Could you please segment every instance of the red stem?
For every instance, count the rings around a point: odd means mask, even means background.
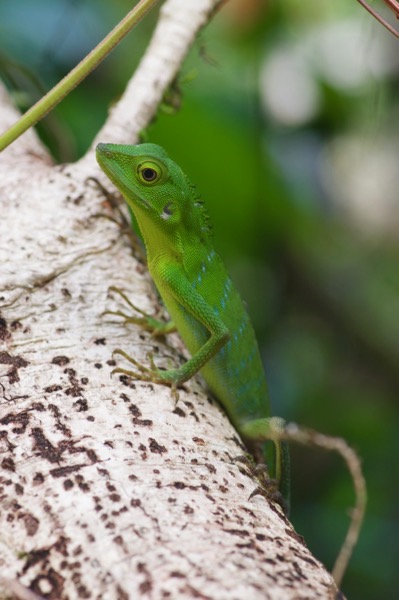
[[[364,0],[357,0],[370,14],[388,30],[396,37],[399,38],[399,31],[397,30],[391,25],[374,9]],[[399,3],[395,0],[383,0],[386,5],[392,10],[397,18],[399,18]]]

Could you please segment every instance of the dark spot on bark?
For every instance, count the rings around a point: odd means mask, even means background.
[[[175,408],[172,412],[178,416],[183,417],[187,416],[186,415],[186,414],[181,408],[177,407],[175,407]]]
[[[23,486],[18,483],[16,483],[15,486],[15,491],[16,495],[20,496],[23,495],[24,491],[24,490]]]
[[[30,513],[23,513],[19,515],[18,514],[18,519],[22,520],[24,523],[26,530],[28,536],[32,536],[35,535],[39,527],[39,520]]]
[[[4,341],[12,337],[11,336],[11,335],[7,328],[7,322],[4,318],[0,317],[0,340],[2,340]]]
[[[119,494],[115,493],[112,493],[114,494],[110,494],[109,497],[112,502],[119,502],[121,501],[121,497]]]
[[[194,513],[194,509],[191,507],[187,505],[184,508],[184,513],[187,514],[192,514]]]
[[[150,450],[152,453],[161,454],[167,452],[167,451],[166,447],[162,446],[156,442],[156,440],[152,438],[149,438],[149,446]]]
[[[65,390],[65,394],[69,396],[76,397],[82,395],[83,389],[78,385],[73,385]]]
[[[106,338],[99,338],[95,340],[94,339],[94,344],[99,345],[106,345]]]
[[[14,423],[19,426],[13,428],[12,431],[13,433],[18,434],[24,433],[28,425],[30,416],[27,411],[16,413],[11,413],[6,416],[0,420],[0,424],[7,425],[10,423]]]
[[[287,535],[291,537],[295,540],[299,542],[304,545],[306,545],[305,542],[304,538],[300,535],[296,533],[296,532],[289,528],[285,528],[285,533],[286,531]]]
[[[181,482],[176,482],[172,485],[177,489],[185,489],[187,487],[185,483]]]
[[[100,363],[95,363],[94,366],[96,369],[100,369],[102,368],[102,364]]]
[[[82,385],[87,385],[89,381],[90,380],[86,377],[82,377],[80,381]]]
[[[150,580],[146,580],[139,585],[139,589],[142,594],[150,593],[152,589],[152,583]]]
[[[7,432],[5,431],[0,431],[0,441],[1,439],[4,443],[4,447],[6,446],[9,452],[14,452],[14,451],[16,447],[14,444],[12,444],[8,438]]]
[[[86,399],[82,398],[80,398],[80,399],[74,402],[74,406],[77,408],[77,412],[86,412],[88,409],[88,404]],[[80,392],[75,394],[72,390],[72,388],[70,388],[72,397],[80,394]],[[75,387],[75,391],[77,391],[76,389]]]
[[[119,515],[127,511],[126,507],[121,507],[120,509],[116,510],[112,510],[110,514],[114,517],[118,517]]]
[[[101,468],[99,468],[97,469],[99,474],[104,477],[109,477],[109,473],[107,469]]]
[[[76,465],[61,467],[54,469],[50,470],[50,475],[54,477],[55,478],[63,477],[81,469],[83,467],[87,465],[83,464],[78,464],[80,465]]]
[[[127,592],[125,592],[118,584],[116,587],[116,592],[117,596],[116,600],[129,600],[130,596]]]
[[[142,415],[142,414],[139,408],[134,404],[132,404],[129,408],[129,410],[135,418],[136,417],[141,417]],[[126,400],[127,398],[127,396],[125,394],[121,394],[121,397],[125,397]]]
[[[45,388],[44,387],[44,392],[48,393],[52,393],[58,391],[62,389],[62,386],[56,384],[52,384],[54,385],[49,386]]]
[[[132,499],[130,503],[131,506],[136,508],[141,506],[141,500],[139,499]]]
[[[27,572],[31,567],[37,564],[46,560],[51,550],[42,548],[43,549],[35,550],[31,551],[27,556],[26,562],[22,570],[23,573]]]
[[[132,413],[133,417],[133,423],[134,425],[150,427],[153,423],[152,420],[148,419],[142,419],[138,418],[143,415],[142,414],[139,408],[134,404],[133,404],[129,406],[129,411]],[[125,401],[129,401],[128,397],[125,394],[121,394],[121,396]]]
[[[255,550],[257,549],[256,545],[254,541],[250,541],[252,542],[244,543],[237,543],[236,546],[237,548],[244,549],[248,549]]]
[[[54,545],[54,548],[63,556],[67,556],[69,555],[68,546],[69,539],[63,536],[60,536]]]
[[[44,477],[42,473],[38,472],[33,476],[33,481],[32,479],[33,485],[41,485],[44,481]]]
[[[201,592],[197,589],[190,585],[186,584],[182,590],[181,591],[190,598],[196,598],[202,600],[212,600],[212,597],[208,596]]]
[[[71,294],[67,288],[62,288],[61,291],[62,295],[67,298],[71,298],[72,296]]]
[[[23,357],[13,356],[7,352],[3,351],[0,354],[0,364],[6,364],[11,365],[11,369],[8,371],[7,376],[10,384],[18,382],[19,378],[18,369],[28,366],[29,362],[22,358]]]
[[[73,199],[73,203],[77,206],[81,204],[81,203],[84,198],[84,194],[80,194]]]
[[[93,500],[95,509],[97,512],[101,511],[103,507],[102,506],[100,498],[97,496],[93,496]]]
[[[78,556],[82,554],[83,550],[81,546],[82,545],[80,545],[76,547],[73,551],[72,555],[74,556]]]
[[[78,485],[79,488],[84,492],[88,492],[90,491],[90,487],[88,484],[81,475],[77,475],[76,477],[76,481]]]
[[[50,410],[54,417],[56,424],[56,429],[60,431],[67,437],[72,437],[72,435],[70,430],[63,422],[61,413],[58,407],[54,404],[50,403],[49,405],[48,403],[48,409]]]
[[[138,563],[137,566],[137,571],[141,574],[145,576],[145,580],[140,584],[139,588],[141,593],[148,593],[152,591],[152,586],[151,577],[145,564],[143,563]]]
[[[14,461],[11,457],[7,457],[3,459],[1,463],[1,468],[5,470],[15,472],[15,465]]]
[[[134,382],[128,375],[122,375],[124,374],[120,375],[119,380],[124,386],[134,390],[136,389],[136,386]]]
[[[153,425],[153,421],[149,419],[140,419],[134,418],[133,420],[133,424],[136,425],[146,427],[150,427]]]
[[[66,491],[70,490],[74,485],[73,481],[71,479],[67,479],[63,481],[63,486]]]
[[[76,372],[75,369],[74,369],[69,368],[64,370],[64,373],[68,376],[69,382],[72,385],[64,391],[68,395],[66,396],[71,396],[75,398],[82,395],[83,390],[84,389],[80,387],[79,382],[76,376]]]
[[[223,531],[232,535],[237,536],[241,538],[244,538],[249,536],[249,532],[245,530],[231,529],[223,529]]]
[[[215,466],[209,463],[205,463],[205,467],[207,468],[210,473],[214,474],[216,473],[216,469]]]
[[[87,449],[86,452],[87,456],[92,463],[98,462],[98,458],[95,451],[91,449]]]
[[[61,459],[62,451],[58,448],[54,447],[51,443],[45,436],[41,428],[33,428],[31,434],[34,439],[34,451],[38,453],[42,457],[46,459],[52,463],[57,462]]]
[[[313,566],[316,567],[318,566],[315,560],[306,556],[301,556],[301,559]]]
[[[68,357],[64,356],[57,356],[52,359],[51,363],[60,366],[64,366],[70,362],[70,360]]]
[[[170,573],[170,577],[177,578],[184,578],[185,576],[184,574],[178,571],[173,571]]]
[[[55,569],[49,568],[46,574],[41,574],[36,577],[32,582],[30,588],[32,591],[42,597],[43,594],[45,594],[47,598],[54,599],[63,597],[64,579],[61,575],[54,570]]]

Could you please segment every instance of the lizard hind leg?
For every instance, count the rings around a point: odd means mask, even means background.
[[[264,444],[262,448],[263,458],[269,466],[271,475],[270,480],[275,482],[276,489],[282,498],[279,502],[282,506],[285,513],[289,514],[290,498],[290,461],[288,444],[284,435],[285,429],[285,424],[284,420],[278,417],[272,417],[268,418],[257,419],[246,423],[241,429],[243,437],[254,443],[267,442],[272,442],[272,446]]]
[[[245,466],[250,475],[256,479],[258,483],[248,498],[250,501],[255,495],[260,495],[264,497],[269,501],[275,504],[279,504],[283,510],[284,514],[288,515],[289,511],[289,507],[287,501],[283,496],[279,490],[278,481],[270,476],[269,469],[266,463],[256,463],[251,455],[241,455],[234,458],[234,462],[241,463]]]

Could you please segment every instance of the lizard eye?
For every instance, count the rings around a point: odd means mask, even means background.
[[[148,161],[143,163],[139,165],[138,170],[138,175],[141,182],[145,184],[153,184],[159,181],[162,176],[162,171],[159,165],[156,163]]]

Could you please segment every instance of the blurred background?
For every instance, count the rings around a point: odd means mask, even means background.
[[[259,338],[275,414],[329,434],[344,437],[361,455],[368,484],[369,500],[365,524],[342,589],[349,599],[397,599],[399,583],[399,447],[398,424],[399,376],[399,166],[399,41],[383,29],[355,0],[231,0],[200,36],[157,117],[145,134],[146,139],[165,146],[200,189],[213,222],[215,242],[248,305]],[[20,0],[0,2],[0,73],[21,109],[25,110],[80,60],[131,8],[132,0]],[[58,161],[72,161],[83,154],[106,117],[108,108],[120,96],[151,35],[156,19],[155,13],[142,22],[103,64],[40,125],[40,133]],[[348,509],[353,503],[353,486],[342,460],[321,450],[292,447],[292,521],[315,555],[331,568],[348,526]],[[382,0],[372,4],[386,14]]]

